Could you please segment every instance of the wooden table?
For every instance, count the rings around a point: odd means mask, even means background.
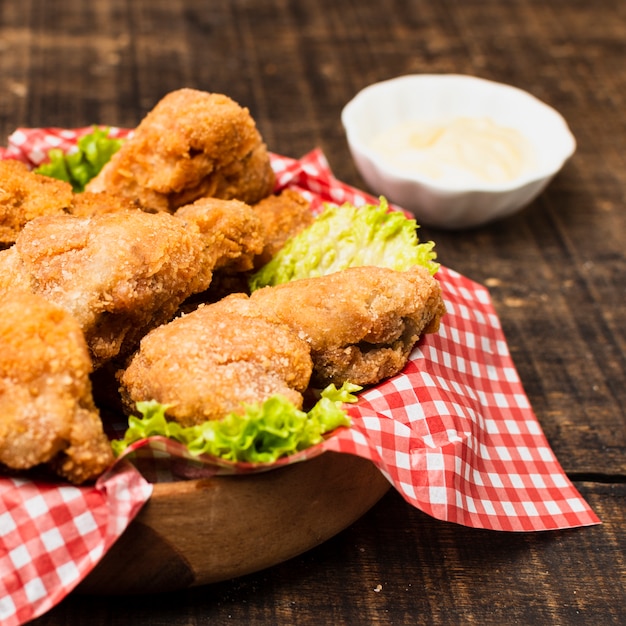
[[[5,138],[16,126],[79,126],[97,122],[132,127],[164,93],[185,86],[225,93],[250,109],[271,150],[296,158],[317,146],[322,147],[337,177],[351,184],[364,187],[350,159],[339,119],[341,108],[360,88],[375,81],[407,73],[468,73],[517,85],[556,107],[567,119],[578,141],[578,152],[541,197],[521,213],[502,222],[467,232],[421,231],[422,239],[434,238],[442,263],[489,287],[528,397],[562,466],[603,521],[603,525],[559,532],[509,534],[477,530],[436,521],[408,506],[394,490],[353,526],[314,550],[274,568],[230,582],[155,597],[101,598],[72,595],[34,623],[43,625],[240,624],[626,624],[626,146],[626,3],[607,0],[463,0],[357,1],[317,0],[101,0],[97,2],[27,0],[0,3],[0,134]]]

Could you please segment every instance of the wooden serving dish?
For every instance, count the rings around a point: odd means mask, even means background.
[[[169,591],[226,580],[261,570],[294,557],[322,543],[346,528],[374,505],[391,485],[370,461],[353,455],[327,452],[313,459],[263,473],[155,484],[151,498],[104,558],[79,586],[79,592],[95,594],[130,594]]]

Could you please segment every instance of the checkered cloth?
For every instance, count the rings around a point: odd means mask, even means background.
[[[532,531],[569,528],[600,523],[564,473],[547,442],[521,384],[487,290],[445,266],[438,273],[447,310],[438,333],[425,336],[416,347],[404,372],[361,394],[358,403],[348,406],[353,426],[340,429],[320,445],[277,464],[281,465],[302,461],[328,450],[357,455],[371,460],[409,503],[437,519],[479,528],[510,531]],[[93,487],[71,487],[11,478],[0,478],[0,623],[10,626],[26,622],[54,606],[88,574],[150,496],[151,486],[136,468],[146,462],[154,468],[152,480],[172,480],[177,475],[193,476],[254,469],[217,464],[214,459],[192,459],[180,445],[159,437],[139,444]],[[326,203],[376,203],[378,199],[335,180],[321,151],[316,150],[298,160],[272,154],[278,189],[293,188],[309,198],[316,213]],[[42,162],[51,146],[71,150],[79,136],[91,130],[87,129],[19,129],[11,137],[0,158],[15,158],[35,166]],[[111,129],[116,136],[127,137],[129,130]]]
[[[57,604],[90,572],[122,533],[152,493],[152,487],[127,461],[99,480],[94,487],[78,487],[12,478],[0,478],[0,624],[7,626],[22,624],[42,614]]]

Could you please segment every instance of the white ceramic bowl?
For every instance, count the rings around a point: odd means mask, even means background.
[[[576,142],[565,121],[559,113],[527,92],[514,87],[474,77],[454,74],[424,75],[403,76],[371,85],[362,90],[344,107],[341,117],[350,150],[361,175],[372,191],[414,214],[419,224],[448,229],[469,228],[511,215],[532,201],[545,187],[575,151]],[[451,119],[459,117],[474,118],[488,118],[497,125],[515,129],[529,141],[535,156],[532,168],[508,182],[476,182],[468,184],[459,180],[437,180],[416,172],[400,171],[370,145],[377,135],[402,123],[422,120]]]

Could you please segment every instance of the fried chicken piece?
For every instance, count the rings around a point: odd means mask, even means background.
[[[175,212],[176,217],[195,223],[203,236],[211,264],[214,269],[213,276],[209,289],[186,300],[180,312],[188,312],[197,308],[199,304],[215,302],[232,293],[248,291],[247,271],[253,268],[254,261],[263,250],[264,240],[264,230],[259,218],[252,207],[240,201],[211,198],[202,198],[189,205],[182,207]]]
[[[213,304],[202,306],[196,310],[154,330],[145,337],[126,370],[119,374],[123,401],[132,412],[137,401],[155,400],[169,406],[165,415],[185,425],[196,424],[208,419],[220,419],[231,411],[241,410],[241,403],[260,401],[280,392],[297,405],[302,406],[302,393],[311,381],[323,385],[348,381],[362,385],[374,384],[399,372],[405,365],[415,344],[424,333],[436,332],[444,309],[439,284],[423,267],[402,272],[376,267],[360,267],[317,278],[305,279],[256,291],[251,295],[233,294]]]
[[[418,267],[402,272],[376,267],[356,267],[320,277],[299,280],[253,292],[249,300],[257,314],[277,323],[284,323],[309,343],[314,366],[314,382],[323,386],[330,383],[341,384],[346,381],[361,385],[375,384],[400,372],[405,365],[415,344],[424,333],[436,332],[445,309],[438,281],[424,268]]]
[[[225,256],[221,251],[221,258],[216,259],[214,276],[209,291],[185,303],[185,310],[191,310],[201,303],[215,302],[232,293],[249,293],[247,270],[257,269],[270,260],[289,238],[302,230],[314,220],[308,200],[295,191],[287,189],[279,194],[271,195],[252,206],[234,200],[228,201],[210,198],[201,199],[176,211],[175,215],[194,219],[202,230],[221,233],[215,250],[232,250]],[[244,229],[250,232],[245,239],[240,234]],[[243,243],[244,249],[239,251]]]
[[[260,218],[265,231],[265,247],[255,262],[255,267],[259,268],[271,260],[274,255],[283,247],[287,240],[296,235],[314,221],[314,217],[310,209],[310,202],[302,195],[292,189],[286,189],[279,193],[268,196],[252,207]]]
[[[172,211],[201,197],[216,197],[226,199],[238,199],[252,205],[271,193],[275,180],[267,149],[248,110],[242,107],[226,96],[190,89],[181,89],[167,94],[142,120],[132,135],[101,171],[87,186],[87,191],[107,191],[127,198],[144,209],[164,211]]]
[[[210,257],[209,262],[214,270],[221,270],[231,272],[242,272],[252,269],[254,258],[261,253],[264,243],[264,233],[261,220],[250,206],[238,200],[227,200],[212,198],[201,198],[193,203],[179,208],[175,213],[176,217],[195,223],[204,238],[206,248]]]
[[[284,325],[261,318],[248,311],[249,301],[245,295],[233,295],[214,304],[202,306],[196,310],[152,331],[141,342],[140,348],[132,358],[128,367],[120,375],[122,397],[130,412],[138,401],[155,400],[168,406],[166,413],[167,417],[186,425],[198,424],[209,419],[221,419],[231,412],[242,412],[244,403],[262,402],[275,394],[281,394],[299,408],[303,402],[302,392],[308,387],[312,366],[308,345]]]
[[[12,290],[37,293],[58,304],[74,315],[84,332],[96,367],[117,356],[126,354],[135,349],[141,337],[151,329],[171,319],[182,302],[191,294],[205,290],[210,283],[212,274],[205,245],[197,227],[167,213],[153,214],[132,210],[81,218],[68,215],[42,217],[28,223],[12,248],[0,252],[0,297]]]
[[[48,463],[56,473],[77,484],[96,478],[114,461],[109,442],[103,431],[101,419],[93,401],[89,376],[92,366],[87,346],[79,324],[66,310],[40,296],[10,292],[3,295],[0,305],[0,462],[10,468],[22,470]]]
[[[69,213],[78,217],[87,217],[98,214],[112,213],[124,210],[137,210],[137,207],[131,202],[128,199],[105,192],[86,192],[74,193],[72,199],[69,209]]]
[[[14,160],[0,160],[0,246],[8,246],[14,243],[19,233],[28,222],[37,217],[44,215],[60,214],[67,213],[73,197],[72,187],[69,183],[34,173],[24,163]]]

